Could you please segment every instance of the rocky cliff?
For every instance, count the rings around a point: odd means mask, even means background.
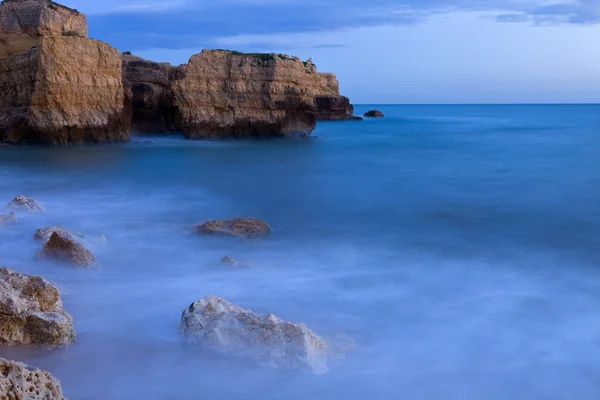
[[[346,97],[340,96],[338,82],[334,74],[319,74],[311,61],[303,62],[297,58],[276,54],[251,54],[220,50],[205,50],[191,58],[189,63],[178,67],[151,62],[128,54],[123,54],[123,72],[126,82],[131,84],[133,92],[133,126],[139,130],[159,132],[174,130],[182,131],[188,138],[246,136],[307,136],[313,131],[317,119],[329,119],[333,120],[352,119],[353,108]]]
[[[118,51],[107,44],[87,38],[87,27],[84,16],[78,12],[48,1],[38,0],[5,0],[0,6],[0,37],[4,44],[0,54],[0,92],[4,93],[0,100],[0,135],[6,143],[39,142],[65,145],[74,143],[123,141],[128,139],[130,128],[130,113],[121,74],[121,59]],[[16,36],[24,40],[13,40]]]
[[[297,58],[279,54],[250,54],[220,50],[206,50],[192,57],[188,63],[178,67],[145,60],[127,53],[120,54],[110,45],[87,38],[87,25],[85,16],[77,11],[46,0],[5,0],[0,6],[0,91],[5,95],[0,98],[0,141],[11,143],[48,143],[62,145],[90,142],[111,142],[128,140],[131,128],[143,132],[181,131],[189,138],[256,136],[308,136],[316,126],[316,120],[354,119],[352,106],[347,98],[339,94],[339,86],[335,75],[319,73],[311,60],[303,62]]]

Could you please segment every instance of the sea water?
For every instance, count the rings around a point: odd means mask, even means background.
[[[129,144],[61,148],[25,147],[0,148],[0,202],[7,203],[19,193],[42,201],[48,211],[40,215],[20,215],[20,223],[0,230],[0,264],[25,273],[45,276],[61,288],[65,309],[73,315],[78,336],[76,345],[56,350],[0,347],[0,355],[48,370],[61,380],[66,397],[72,399],[488,399],[534,399],[595,400],[600,398],[600,105],[530,105],[526,106],[358,106],[357,114],[376,107],[385,113],[385,119],[319,123],[312,140],[187,141],[177,136],[136,136]],[[182,310],[210,293],[244,307],[306,324],[319,335],[339,332],[354,337],[357,349],[323,375],[260,368],[246,360],[193,351],[182,346],[178,332]],[[89,271],[35,259],[42,244],[33,240],[35,229],[56,223],[87,235],[107,235],[107,244],[90,244],[99,266]],[[193,235],[189,228],[204,221],[240,216],[259,217],[274,227],[272,237],[255,243]],[[219,263],[226,254],[256,267],[238,270]]]

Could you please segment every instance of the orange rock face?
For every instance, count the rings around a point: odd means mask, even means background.
[[[4,93],[0,100],[0,135],[7,143],[38,142],[63,145],[86,142],[106,142],[123,141],[129,139],[130,119],[121,73],[121,60],[118,51],[105,43],[87,38],[87,26],[83,14],[48,1],[29,0],[19,1],[4,1],[0,7],[0,37],[5,36],[11,45],[0,51],[0,92]],[[24,41],[11,40],[13,34],[22,37]],[[13,22],[22,18],[19,35],[19,25]]]

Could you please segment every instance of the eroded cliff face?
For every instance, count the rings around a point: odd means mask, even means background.
[[[121,73],[122,63],[118,51],[105,43],[87,38],[87,27],[84,16],[76,11],[45,0],[6,0],[0,7],[0,37],[12,44],[3,47],[4,54],[0,53],[0,90],[4,95],[0,97],[0,138],[7,143],[36,142],[64,145],[87,142],[104,142],[123,141],[129,138],[131,114]],[[14,41],[12,34],[25,39]]]
[[[201,53],[193,56],[189,63],[178,67],[151,62],[127,53],[123,54],[123,74],[126,84],[131,85],[133,96],[133,126],[136,130],[150,132],[181,131],[189,138],[259,136],[307,136],[314,130],[317,119],[350,119],[353,108],[346,97],[340,96],[338,82],[334,74],[318,73],[312,61],[302,62],[297,58],[274,54],[249,54],[219,50],[205,50]]]
[[[157,133],[171,131],[175,129],[173,118],[173,97],[170,85],[169,75],[173,69],[172,64],[151,62],[127,53],[122,53],[123,70],[123,78],[126,86],[130,86],[132,97],[131,101],[133,115],[132,120],[132,130],[142,132]]]
[[[189,63],[177,68],[173,75],[171,83],[175,113],[175,121],[177,128],[190,138],[221,136],[308,136],[315,127],[312,90],[304,84],[312,72],[298,60],[269,55],[244,54],[226,51],[205,51],[192,57]]]
[[[5,0],[0,6],[0,57],[28,50],[32,47],[40,44],[42,36],[65,36],[88,37],[88,29],[85,15],[74,10],[50,1],[30,0]]]

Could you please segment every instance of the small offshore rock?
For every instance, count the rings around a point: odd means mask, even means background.
[[[194,303],[183,312],[181,320],[180,331],[186,344],[221,353],[248,357],[265,366],[289,369],[298,369],[320,374],[328,371],[328,360],[339,355],[340,347],[332,347],[321,337],[314,333],[302,323],[294,323],[285,321],[272,314],[262,314],[242,308],[217,296],[210,295]]]
[[[229,256],[225,256],[221,261],[222,264],[224,264],[239,268],[251,268],[254,267],[250,264],[243,262],[241,262],[234,258]]]
[[[42,277],[22,274],[7,268],[0,268],[0,345],[35,345],[47,347],[57,347],[69,345],[75,342],[76,335],[74,330],[72,317],[64,310],[58,289]]]
[[[384,116],[384,115],[381,111],[375,110],[371,110],[364,114],[365,117],[376,118],[383,118]]]
[[[205,223],[196,227],[195,230],[198,233],[210,235],[219,235],[234,236],[249,239],[257,239],[266,237],[270,235],[272,231],[271,227],[263,220],[256,218],[248,218],[244,217],[225,220],[218,220],[205,222]]]
[[[21,211],[33,213],[40,213],[44,211],[43,207],[40,203],[33,199],[23,196],[16,196],[7,206],[8,210],[13,211]]]
[[[0,214],[0,227],[4,226],[5,225],[13,224],[18,222],[18,219],[15,213],[16,212],[12,212],[8,214]]]
[[[22,363],[0,358],[0,399],[14,400],[66,400],[62,392],[62,388],[60,382],[48,372],[32,367]]]
[[[48,258],[70,262],[74,266],[87,268],[92,267],[95,263],[95,256],[86,248],[71,237],[54,231],[38,255],[38,258]]]

